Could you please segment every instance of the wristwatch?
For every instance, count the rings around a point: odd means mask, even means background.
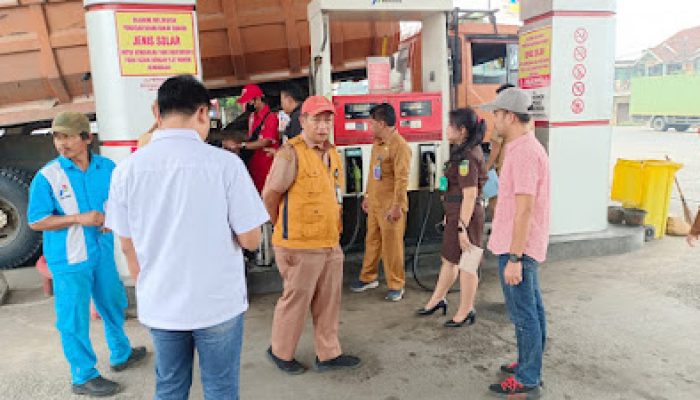
[[[509,254],[509,256],[508,261],[512,263],[517,263],[522,262],[523,258],[522,256],[519,256],[515,254]]]
[[[246,142],[241,142],[241,147],[242,149],[246,149]]]

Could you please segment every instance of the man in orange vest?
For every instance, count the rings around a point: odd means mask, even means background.
[[[276,262],[284,284],[284,291],[276,306],[273,319],[271,343],[266,355],[281,370],[290,374],[302,374],[307,368],[294,359],[296,348],[304,327],[306,315],[310,309],[313,317],[316,357],[314,368],[319,371],[359,367],[359,358],[342,353],[338,337],[344,255],[339,244],[341,227],[343,170],[337,151],[328,139],[333,123],[334,106],[323,96],[312,96],[305,101],[301,109],[302,133],[286,143],[277,154],[263,191],[263,200],[274,225],[273,243]]]

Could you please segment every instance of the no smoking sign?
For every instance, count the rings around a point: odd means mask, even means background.
[[[581,64],[576,64],[573,69],[573,75],[576,80],[581,80],[586,76],[587,72],[585,65]]]
[[[588,53],[586,43],[589,38],[589,34],[587,29],[583,27],[580,27],[575,30],[573,36],[575,43],[573,51],[573,57],[575,61],[575,64],[572,70],[574,81],[571,87],[572,94],[574,98],[571,104],[571,110],[575,115],[579,115],[583,113],[585,109],[585,101],[581,98],[586,92],[586,85],[583,81],[587,74],[587,69],[583,62],[588,58]]]
[[[585,83],[578,81],[580,82],[575,82],[572,87],[572,92],[574,96],[579,97],[583,95],[585,93],[586,89]]]
[[[575,41],[579,44],[582,44],[586,42],[588,38],[588,32],[586,28],[580,27],[575,31],[574,36]]]

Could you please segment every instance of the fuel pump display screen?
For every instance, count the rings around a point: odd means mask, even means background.
[[[402,117],[428,117],[432,115],[432,105],[431,101],[404,101],[400,103],[400,113]]]
[[[362,157],[362,149],[360,148],[349,148],[345,150],[345,156],[349,158],[350,157]]]
[[[350,104],[345,104],[344,108],[345,120],[353,120],[358,119],[363,120],[370,119],[370,110],[378,103],[348,103]]]

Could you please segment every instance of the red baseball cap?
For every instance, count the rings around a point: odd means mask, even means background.
[[[240,97],[237,101],[238,104],[245,104],[256,98],[265,96],[262,90],[258,85],[253,84],[249,84],[244,87],[242,93]]]
[[[335,110],[333,105],[330,100],[323,96],[309,96],[305,101],[302,106],[301,110],[301,114],[308,114],[314,116],[324,112],[328,112],[334,114]]]

